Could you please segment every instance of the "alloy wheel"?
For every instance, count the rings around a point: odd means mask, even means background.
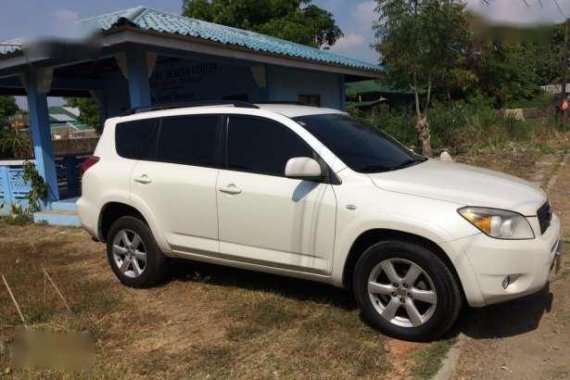
[[[119,231],[115,236],[112,249],[113,257],[116,266],[121,273],[130,278],[136,278],[142,275],[146,267],[147,257],[147,253],[145,245],[142,239],[138,234],[131,230],[124,229]]]
[[[437,305],[437,293],[432,280],[425,270],[415,263],[405,259],[391,258],[382,261],[374,267],[369,276],[368,283],[368,293],[373,306],[383,319],[394,325],[407,328],[420,326],[427,322],[433,315]]]

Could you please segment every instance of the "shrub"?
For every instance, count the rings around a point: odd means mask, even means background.
[[[543,141],[557,132],[559,127],[554,119],[521,120],[511,115],[503,116],[491,107],[490,103],[481,98],[474,98],[465,102],[460,101],[449,104],[435,103],[428,116],[431,132],[432,144],[435,151],[445,148],[453,152],[463,152],[473,148],[479,148],[489,146],[498,146],[512,142],[538,142]],[[368,117],[366,120],[408,146],[415,146],[417,142],[415,127],[415,115],[396,110],[376,117]]]
[[[18,131],[12,128],[5,128],[0,131],[0,157],[13,158],[28,158],[31,154],[31,146],[32,146],[30,137],[26,134]]]

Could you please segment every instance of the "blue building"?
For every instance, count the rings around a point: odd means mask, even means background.
[[[95,43],[63,41],[35,41],[25,45],[0,45],[0,95],[27,95],[34,148],[36,168],[48,185],[49,193],[43,220],[51,221],[50,214],[57,216],[59,209],[71,211],[70,202],[62,202],[55,157],[51,138],[47,96],[72,96],[93,97],[100,105],[103,119],[118,115],[130,108],[185,101],[222,100],[242,100],[252,102],[279,101],[298,102],[341,109],[345,109],[345,83],[363,79],[378,78],[381,72],[380,67],[335,54],[261,34],[224,26],[143,7],[137,7],[83,20],[81,25],[92,30]],[[8,204],[19,201],[14,195],[12,181],[19,181],[17,164],[0,164],[0,203]],[[71,178],[77,165],[67,159],[66,177]]]

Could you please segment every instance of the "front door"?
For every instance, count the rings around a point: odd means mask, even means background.
[[[287,161],[294,157],[314,157],[314,152],[308,144],[287,127],[271,120],[255,117],[231,115],[229,119],[227,138],[227,168],[220,171],[217,183],[220,253],[246,261],[288,269],[307,271],[324,274],[331,273],[336,216],[336,199],[333,186],[328,183],[286,178],[284,174]]]

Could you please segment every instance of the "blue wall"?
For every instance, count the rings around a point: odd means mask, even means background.
[[[189,101],[233,99],[243,99],[251,102],[264,101],[299,101],[299,95],[320,95],[322,107],[344,109],[344,89],[342,75],[245,62],[236,64],[212,61],[187,60],[159,57],[156,66],[150,79],[152,100],[153,104]],[[128,83],[121,72],[117,71],[106,75],[104,88],[105,112],[107,117],[117,116],[129,107]]]
[[[341,75],[328,73],[304,70],[275,66],[268,66],[269,100],[274,101],[298,101],[298,95],[320,95],[321,99],[321,106],[331,108],[344,109],[344,104],[340,101],[344,96],[344,89],[341,89]]]

